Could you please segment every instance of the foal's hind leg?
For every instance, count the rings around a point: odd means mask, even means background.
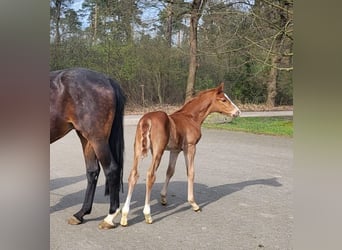
[[[164,184],[160,194],[161,194],[161,203],[162,205],[166,205],[167,204],[167,200],[166,198],[168,185],[171,178],[174,175],[176,162],[179,154],[179,151],[170,151],[169,163],[166,175],[165,183]]]
[[[123,226],[127,226],[127,219],[130,207],[130,204],[132,196],[133,191],[139,177],[138,169],[139,161],[140,156],[139,156],[135,153],[134,161],[133,166],[128,179],[128,192],[126,200],[124,205],[122,209],[122,216],[120,222],[121,225]]]
[[[157,170],[159,166],[160,162],[164,149],[158,152],[154,153],[152,157],[152,161],[151,165],[148,170],[147,174],[146,183],[146,188],[145,205],[143,211],[145,218],[146,223],[151,224],[152,224],[153,221],[151,215],[150,204],[151,190],[156,178],[155,173]]]
[[[87,182],[87,186],[84,201],[81,210],[74,214],[68,221],[69,224],[76,225],[82,223],[84,215],[90,214],[92,207],[94,196],[100,170],[100,168],[93,149],[89,142],[78,132],[77,132],[82,144],[83,151],[86,167]]]

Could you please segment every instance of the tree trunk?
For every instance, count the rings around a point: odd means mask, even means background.
[[[189,69],[187,83],[186,93],[185,102],[187,102],[192,96],[194,92],[194,87],[196,75],[197,67],[197,24],[198,26],[197,14],[191,15],[190,24],[190,54]]]
[[[55,1],[56,11],[56,20],[55,33],[56,31],[55,38],[55,45],[58,47],[60,43],[60,26],[59,28],[61,14],[62,2],[61,0],[57,0]]]
[[[177,33],[177,47],[179,47],[180,49],[181,45],[181,31],[180,29]]]
[[[94,8],[95,9],[94,12],[94,18],[93,31],[93,35],[92,39],[94,45],[95,44],[97,39],[97,30],[98,18],[98,14],[99,8],[96,2]]]
[[[187,83],[185,101],[186,102],[193,96],[194,90],[194,86],[196,77],[196,73],[198,65],[197,58],[197,36],[198,20],[200,19],[202,11],[206,2],[206,0],[194,0],[192,4],[191,3],[190,20],[190,38],[189,36],[190,42],[189,41],[190,49],[190,54],[189,69]]]
[[[277,94],[276,86],[278,73],[277,64],[279,60],[279,59],[278,55],[274,54],[276,55],[272,55],[271,60],[271,64],[272,66],[270,70],[268,79],[267,84],[267,98],[266,105],[269,107],[274,107],[275,105],[275,98]]]
[[[156,84],[157,93],[159,104],[163,104],[164,100],[163,102],[162,86],[161,72],[157,71],[159,72],[156,72],[155,76],[155,80]]]
[[[171,49],[172,41],[172,29],[173,17],[173,13],[172,8],[173,0],[172,0],[168,3],[167,10],[167,32],[166,37],[169,49],[170,47]]]
[[[271,60],[271,67],[267,84],[267,98],[266,105],[270,107],[274,107],[275,105],[275,98],[277,94],[277,86],[278,67],[281,61],[282,57],[282,44],[284,36],[285,29],[287,21],[287,16],[285,12],[284,13],[285,6],[285,2],[282,3],[282,8],[277,10],[279,15],[279,21],[278,25],[282,30],[276,35],[273,46],[271,50],[272,51]]]
[[[159,82],[157,86],[157,92],[158,96],[159,104],[163,104],[163,97],[161,87],[162,89],[161,82]]]

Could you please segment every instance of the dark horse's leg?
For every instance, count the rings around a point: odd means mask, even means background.
[[[109,194],[110,198],[110,204],[109,213],[103,221],[99,225],[99,229],[109,229],[114,227],[113,219],[119,214],[120,210],[119,208],[120,204],[119,198],[120,184],[121,169],[116,162],[113,157],[110,150],[108,143],[102,142],[97,141],[97,142],[94,146],[95,153],[101,164],[103,168],[106,180],[105,194]]]
[[[86,167],[87,182],[87,186],[84,201],[81,210],[74,214],[68,221],[68,223],[74,225],[82,223],[84,215],[90,214],[92,207],[95,192],[99,174],[100,172],[100,167],[98,162],[93,148],[86,138],[82,136],[80,132],[76,131],[81,141],[83,150]]]

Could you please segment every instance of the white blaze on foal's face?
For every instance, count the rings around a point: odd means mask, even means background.
[[[241,111],[239,109],[231,100],[229,97],[228,97],[229,96],[222,91],[218,93],[216,101],[213,108],[213,112],[218,112],[232,117],[236,117],[240,115]]]
[[[239,116],[241,113],[240,109],[233,103],[226,93],[224,93],[225,98],[227,99],[234,108],[234,111],[232,112],[232,116],[235,117]]]

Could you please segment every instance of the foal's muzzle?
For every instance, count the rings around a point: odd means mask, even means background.
[[[231,115],[235,118],[239,116],[240,116],[241,112],[242,111],[238,110],[236,112]]]

